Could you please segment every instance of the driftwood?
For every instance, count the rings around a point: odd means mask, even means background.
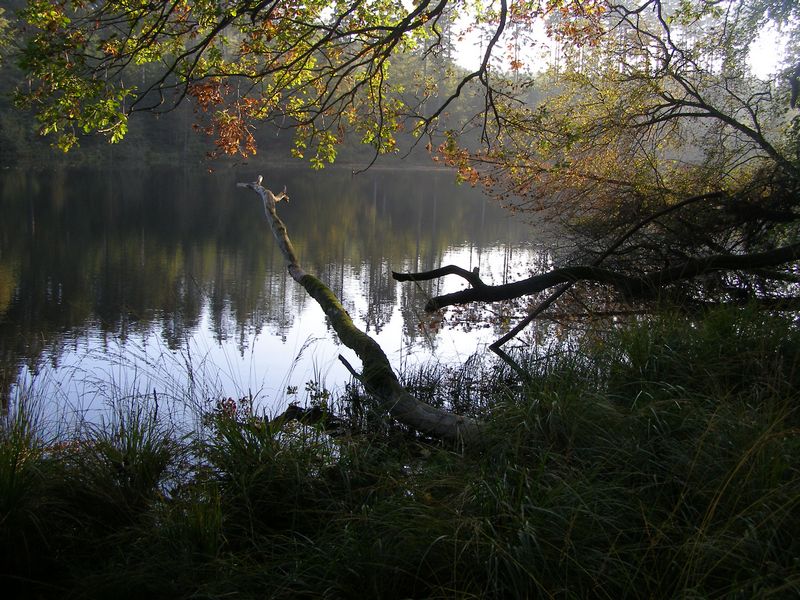
[[[289,200],[285,190],[277,195],[262,186],[260,176],[258,181],[251,183],[238,183],[237,187],[249,188],[261,196],[265,214],[280,249],[287,263],[288,272],[322,308],[342,343],[355,352],[363,364],[360,379],[368,391],[375,396],[381,407],[399,422],[420,432],[437,438],[466,444],[478,440],[482,424],[472,419],[420,402],[401,385],[381,347],[369,336],[355,326],[350,316],[332,290],[318,278],[305,272],[300,265],[288,235],[285,225],[277,215],[276,204],[282,200]]]

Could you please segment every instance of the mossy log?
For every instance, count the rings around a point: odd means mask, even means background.
[[[399,422],[418,431],[437,438],[462,443],[474,442],[480,436],[481,424],[473,419],[434,407],[418,400],[401,385],[380,345],[368,335],[356,327],[348,313],[331,289],[318,278],[304,271],[298,261],[284,224],[277,215],[276,203],[289,200],[285,190],[277,195],[262,186],[259,181],[251,183],[238,183],[237,186],[252,189],[262,198],[265,215],[287,264],[288,272],[322,308],[342,343],[355,352],[362,363],[361,380],[369,392],[375,396],[383,409]]]

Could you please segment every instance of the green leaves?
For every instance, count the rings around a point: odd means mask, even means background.
[[[425,0],[410,6],[388,0],[343,0],[332,5],[325,0],[255,3],[243,0],[225,4],[209,0],[124,0],[112,3],[88,3],[83,0],[29,0],[16,30],[21,43],[15,57],[28,79],[17,91],[18,105],[34,109],[43,134],[57,136],[56,144],[65,150],[75,145],[81,136],[100,132],[117,142],[125,136],[127,114],[142,110],[169,111],[187,97],[198,104],[196,128],[211,134],[222,151],[250,155],[256,151],[252,132],[265,120],[294,130],[297,140],[295,154],[307,157],[316,168],[333,161],[348,129],[379,154],[396,150],[395,134],[415,108],[404,103],[414,96],[394,82],[389,58],[406,52],[420,55],[440,38],[430,35],[455,13],[438,22],[446,5]],[[196,92],[210,81],[227,91],[214,101],[213,111]],[[427,90],[427,97],[435,98],[435,90]]]
[[[43,135],[56,135],[58,146],[66,150],[75,145],[81,135],[102,132],[114,143],[126,133],[126,116],[133,111],[175,106],[186,96],[201,101],[193,92],[210,80],[232,91],[221,95],[213,113],[206,113],[208,105],[198,104],[201,129],[212,132],[222,150],[252,155],[256,148],[247,137],[259,121],[270,120],[293,126],[304,141],[296,146],[299,155],[304,144],[315,148],[311,161],[316,167],[334,160],[342,129],[355,123],[364,139],[380,152],[391,151],[402,107],[392,87],[387,60],[392,53],[414,48],[418,37],[424,37],[430,10],[442,10],[428,1],[407,9],[400,3],[383,0],[338,2],[332,9],[327,1],[253,3],[244,1],[222,4],[209,0],[148,1],[128,0],[111,3],[88,4],[82,0],[30,0],[22,12],[18,32],[22,43],[16,58],[29,80],[17,92],[18,104],[35,110]]]

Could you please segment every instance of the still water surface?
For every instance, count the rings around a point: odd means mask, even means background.
[[[278,410],[290,385],[302,389],[313,378],[332,390],[350,378],[336,357],[341,353],[358,367],[356,356],[339,344],[318,306],[290,279],[267,226],[257,195],[234,185],[263,173],[267,187],[288,189],[292,202],[278,205],[303,267],[324,279],[340,297],[357,324],[376,337],[398,370],[433,361],[457,363],[484,349],[499,333],[491,328],[469,331],[448,327],[432,332],[420,327],[425,301],[433,295],[461,288],[465,283],[456,278],[418,285],[393,281],[390,271],[425,270],[452,263],[470,269],[477,266],[486,281],[498,283],[526,272],[541,250],[529,241],[530,229],[469,187],[456,185],[450,172],[415,170],[375,170],[356,176],[345,170],[266,169],[249,166],[198,174],[198,168],[117,171],[65,170],[36,173],[5,171],[0,174],[0,387],[4,402],[30,385],[72,411],[91,411],[100,403],[138,393],[197,398],[253,395],[269,410]]]

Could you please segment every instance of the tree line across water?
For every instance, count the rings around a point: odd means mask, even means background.
[[[378,596],[767,596],[798,591],[797,540],[788,516],[797,506],[797,440],[794,351],[800,191],[798,5],[774,0],[604,2],[423,0],[412,5],[374,0],[285,2],[242,0],[224,4],[177,1],[101,3],[30,0],[14,22],[12,52],[26,79],[17,104],[35,112],[40,130],[67,151],[92,132],[118,143],[128,135],[139,113],[175,114],[187,104],[218,155],[252,156],[261,126],[291,132],[291,154],[319,168],[336,160],[350,139],[362,143],[375,158],[416,147],[520,214],[550,217],[569,230],[576,247],[569,259],[506,286],[491,285],[463,266],[394,274],[397,280],[418,282],[456,275],[469,286],[465,291],[431,298],[428,309],[515,301],[518,323],[493,345],[503,385],[491,404],[436,402],[404,387],[377,347],[356,330],[335,294],[299,264],[276,204],[286,194],[241,181],[261,198],[292,277],[325,309],[338,334],[365,362],[353,375],[365,389],[341,410],[358,416],[365,403],[373,408],[366,439],[313,446],[303,434],[296,459],[288,434],[226,414],[212,418],[211,442],[200,448],[206,469],[166,503],[143,501],[176,527],[237,576],[238,588],[349,596],[364,584]],[[536,318],[577,309],[584,319],[626,313],[633,324],[615,331],[591,327],[542,368],[504,346]],[[746,65],[760,35],[777,30],[787,52],[771,77],[759,78]],[[559,59],[541,72],[526,63],[534,23],[560,48]],[[453,40],[474,32],[481,37],[477,66],[461,70],[451,65]],[[96,432],[100,458],[117,452]],[[386,414],[401,425],[381,426]],[[190,565],[199,546],[189,544]],[[680,322],[663,325],[677,311]]]

